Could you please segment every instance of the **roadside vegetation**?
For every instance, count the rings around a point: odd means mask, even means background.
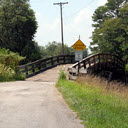
[[[5,49],[0,49],[0,82],[11,81],[20,80],[24,80],[25,78],[25,76],[21,73],[18,71],[17,66],[18,66],[20,61],[26,58],[19,56],[19,54],[17,53],[15,53]]]
[[[63,70],[61,74],[60,72],[60,76],[58,81],[57,86],[59,90],[63,95],[64,98],[71,108],[72,109],[77,113],[81,120],[83,120],[83,124],[88,128],[127,128],[128,126],[128,87],[125,86],[115,82],[108,85],[106,80],[104,80],[100,78],[92,76],[81,77],[75,82],[66,80],[66,74],[65,76]]]

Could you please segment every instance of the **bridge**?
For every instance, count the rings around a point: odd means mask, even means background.
[[[103,70],[113,72],[115,71],[124,73],[125,62],[123,60],[116,56],[108,54],[96,54],[83,59],[82,61],[75,63],[74,59],[74,55],[57,56],[39,60],[28,64],[19,66],[19,68],[22,72],[26,74],[27,79],[24,81],[6,82],[0,83],[0,103],[1,107],[0,112],[0,124],[1,128],[15,128],[13,127],[22,128],[36,128],[36,127],[40,128],[44,127],[45,128],[71,128],[75,127],[80,128],[85,128],[80,122],[81,122],[77,117],[76,113],[72,113],[72,112],[67,105],[60,94],[55,87],[58,77],[57,69],[58,70],[57,64],[58,65],[69,63],[73,64],[70,68],[68,64],[67,65],[69,68],[69,72],[71,77],[76,77],[80,74],[97,73]]]
[[[73,64],[72,66],[68,68],[69,74],[69,79],[76,79],[78,75],[83,74],[93,74],[97,75],[104,76],[109,79],[109,82],[111,79],[116,80],[126,81],[125,76],[125,64],[126,64],[124,60],[119,57],[115,55],[109,54],[98,53],[87,57],[80,61],[76,63],[75,62],[75,56],[73,55],[63,55],[51,57],[44,59],[38,60],[34,62],[27,64],[19,66],[20,71],[24,73],[26,73],[25,74],[27,78],[35,75],[42,72],[54,67],[58,65],[65,64]]]
[[[26,77],[27,78],[31,77],[40,73],[54,67],[58,65],[65,64],[71,64],[75,63],[74,55],[58,55],[60,56],[56,56],[43,59],[38,60],[34,62],[28,63],[29,64],[22,65],[18,67],[21,72],[24,73],[25,73]]]

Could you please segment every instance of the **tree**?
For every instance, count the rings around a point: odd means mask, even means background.
[[[86,47],[83,51],[83,58],[85,58],[89,55],[88,50]]]
[[[0,47],[4,48],[9,49],[14,52],[18,52],[19,54],[23,56],[23,55],[27,56],[27,54],[25,54],[25,50],[28,50],[28,47],[31,52],[32,49],[29,48],[30,47],[35,45],[33,39],[37,29],[37,22],[35,18],[35,15],[32,9],[30,9],[29,0],[0,0]],[[26,58],[30,61],[29,57]],[[38,52],[37,50],[36,52]]]
[[[62,51],[62,44],[55,41],[51,42],[49,42],[45,47],[41,46],[40,47],[40,51],[43,59],[44,58],[54,56],[61,55]],[[65,53],[66,54],[74,54],[75,52],[75,50],[71,47],[66,46],[68,45],[64,45]]]
[[[98,52],[111,53],[116,54],[125,59],[128,58],[126,55],[127,50],[128,46],[128,8],[127,1],[125,0],[108,0],[108,3],[104,6],[99,7],[95,12],[93,16],[93,20],[94,22],[93,27],[95,27],[92,37],[91,48],[92,52]]]
[[[40,49],[37,43],[38,42],[32,41],[31,42],[27,44],[24,48],[22,52],[22,56],[25,56],[26,58],[23,62],[22,60],[22,64],[35,61],[39,59],[41,59],[41,54]]]

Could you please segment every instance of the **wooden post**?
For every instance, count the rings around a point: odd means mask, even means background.
[[[57,56],[57,62],[59,65],[59,56]]]
[[[80,63],[78,63],[78,72],[79,74],[80,67]]]
[[[26,76],[28,76],[28,67],[26,65],[25,69],[26,73]]]
[[[45,59],[43,66],[44,64],[44,68],[46,68],[47,67],[46,62],[46,61]]]
[[[41,63],[39,63],[39,67],[38,68],[40,72],[41,70]]]
[[[86,64],[85,60],[83,61],[84,69],[86,69]]]
[[[90,58],[88,58],[89,67],[91,67]]]
[[[54,64],[53,61],[53,57],[51,57],[51,66],[55,65]]]
[[[95,56],[93,56],[94,66],[94,70],[96,70],[96,63]]]
[[[71,63],[73,63],[73,57],[74,56],[70,55]]]
[[[36,66],[32,65],[32,72],[35,73],[35,67]]]
[[[63,62],[65,65],[65,56],[63,56]]]

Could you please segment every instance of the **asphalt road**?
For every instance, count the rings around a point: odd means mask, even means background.
[[[61,95],[58,91],[55,86],[58,76],[57,69],[58,71],[58,67],[55,68],[47,71],[34,77],[30,78],[25,81],[11,82],[4,83],[0,83],[0,128],[84,128],[84,127],[81,123],[81,122],[77,117],[75,113],[70,110],[68,106],[63,99]]]

